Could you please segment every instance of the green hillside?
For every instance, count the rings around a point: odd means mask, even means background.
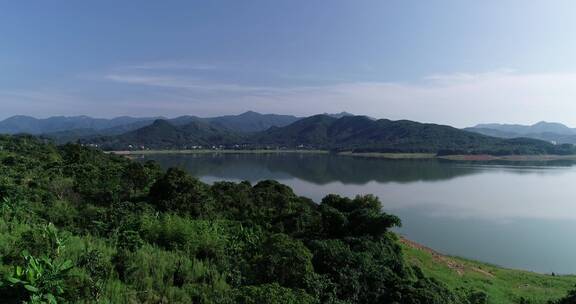
[[[492,137],[462,130],[448,126],[433,124],[427,124],[404,120],[396,121],[382,119],[374,120],[364,116],[345,116],[338,118],[327,115],[317,115],[298,120],[284,127],[272,127],[265,131],[254,133],[241,132],[233,128],[227,128],[217,124],[195,119],[182,121],[182,124],[174,125],[167,121],[157,120],[154,124],[122,135],[84,139],[83,143],[96,144],[100,147],[111,150],[148,149],[185,149],[194,146],[212,147],[219,146],[229,149],[259,149],[263,148],[286,149],[316,149],[340,152],[344,151],[362,153],[378,152],[383,153],[432,153],[440,155],[469,154],[513,155],[546,154],[564,155],[573,154],[576,150],[572,145],[558,145],[535,139],[521,138],[507,139]]]
[[[451,290],[470,289],[482,291],[486,298],[486,303],[495,304],[512,304],[516,303],[535,304],[547,304],[551,299],[560,298],[576,285],[576,276],[571,275],[559,276],[561,275],[541,274],[519,270],[507,269],[488,264],[470,260],[442,255],[430,249],[406,240],[402,240],[402,246],[406,261],[410,264],[419,267],[427,275],[445,283]],[[566,303],[576,303],[576,302],[561,302]]]
[[[224,128],[215,126],[211,124],[196,120],[191,121],[179,126],[174,125],[165,120],[156,120],[154,123],[148,126],[116,136],[109,136],[87,139],[81,141],[87,143],[96,144],[104,149],[111,150],[126,150],[139,147],[144,147],[154,149],[184,149],[188,147],[197,146],[210,147],[214,145],[231,145],[242,142],[242,135],[236,133]]]
[[[498,155],[521,154],[574,154],[574,148],[569,145],[562,145],[558,146],[539,140],[522,138],[512,139],[502,139],[465,131],[448,126],[433,124],[427,124],[404,120],[397,121],[385,120],[373,120],[364,116],[348,116],[337,119],[323,115],[317,115],[299,121],[283,128],[274,128],[264,132],[257,137],[256,141],[261,144],[273,144],[291,147],[301,145],[312,148],[342,151],[367,152],[424,153],[437,153],[441,155],[454,154],[491,154]]]
[[[537,303],[561,297],[574,281],[574,277],[555,277],[503,270],[473,262],[456,261],[476,270],[469,274],[451,273],[455,264],[431,258],[429,253],[416,251],[401,244],[391,228],[400,225],[400,218],[382,211],[382,205],[376,197],[369,195],[346,198],[329,194],[318,204],[294,194],[290,188],[275,181],[263,181],[256,184],[223,182],[208,185],[178,169],[162,171],[154,161],[143,164],[76,145],[54,146],[32,137],[3,137],[0,142],[0,303],[135,303],[348,304],[359,303],[442,304]]]
[[[396,236],[388,230],[401,222],[397,217],[382,212],[379,199],[368,195],[350,199],[329,194],[320,205],[294,194],[290,188],[275,181],[263,181],[257,184],[221,182],[209,186],[176,168],[163,172],[156,163],[138,164],[127,159],[74,145],[57,147],[43,143],[32,137],[0,137],[0,303],[242,303],[246,304],[317,303],[470,303],[467,293],[451,292],[440,282],[426,277],[405,263]]]

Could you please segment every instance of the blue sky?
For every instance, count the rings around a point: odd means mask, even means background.
[[[84,114],[101,117],[124,115],[142,116],[157,115],[174,116],[186,114],[205,116],[239,113],[248,110],[301,115],[345,111],[390,119],[409,119],[465,126],[481,122],[505,122],[530,123],[542,120],[559,121],[576,126],[576,118],[570,113],[576,110],[576,19],[572,17],[576,7],[574,1],[495,1],[329,0],[91,1],[0,1],[0,119],[17,113],[40,117]]]

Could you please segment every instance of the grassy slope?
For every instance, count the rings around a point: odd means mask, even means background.
[[[568,290],[573,288],[576,283],[576,276],[555,276],[535,273],[526,271],[507,269],[488,264],[456,257],[443,256],[427,248],[402,239],[402,245],[405,257],[410,264],[419,266],[425,274],[443,282],[453,289],[461,287],[472,288],[486,292],[489,297],[489,304],[498,304],[517,303],[521,297],[528,299],[533,303],[545,303],[549,300],[559,298],[565,295]]]

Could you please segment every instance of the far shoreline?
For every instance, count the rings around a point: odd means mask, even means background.
[[[112,151],[105,151],[105,153],[110,153],[120,155],[146,155],[169,154],[271,154],[290,153],[313,154],[329,154],[330,152],[326,150],[283,150],[279,149],[275,150],[260,149],[256,150],[244,150],[224,149],[220,150],[206,149],[198,149],[194,150],[134,150]]]
[[[285,153],[290,154],[329,154],[334,153],[335,155],[357,157],[392,159],[437,159],[457,161],[515,161],[519,162],[528,161],[544,161],[567,160],[576,160],[576,155],[504,155],[498,156],[485,154],[471,155],[443,155],[439,156],[433,153],[391,153],[369,152],[356,153],[352,152],[331,152],[327,150],[307,150],[289,149],[285,150],[279,149],[236,150],[232,149],[213,150],[211,149],[200,149],[196,150],[133,150],[105,151],[105,153],[128,156],[135,155],[156,155],[161,154],[166,155],[175,154],[179,155],[192,154],[281,154]]]

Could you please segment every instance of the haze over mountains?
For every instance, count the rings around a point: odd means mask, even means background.
[[[56,132],[75,130],[88,130],[99,131],[116,128],[122,126],[135,125],[136,128],[144,126],[137,123],[151,122],[162,117],[149,117],[139,118],[124,116],[111,119],[106,119],[94,118],[87,116],[74,116],[70,117],[62,116],[57,116],[44,119],[38,119],[33,117],[20,115],[8,118],[0,122],[0,133],[9,134],[25,133],[35,135]]]
[[[203,118],[195,116],[182,116],[170,119],[163,117],[142,117],[138,118],[126,116],[109,119],[94,118],[87,116],[74,116],[70,117],[60,116],[52,117],[44,119],[39,119],[28,116],[13,116],[0,122],[0,133],[9,134],[25,133],[35,135],[78,130],[83,130],[86,134],[90,132],[97,134],[107,135],[124,132],[137,129],[151,124],[158,119],[164,119],[175,125],[182,125],[194,121],[203,121],[220,125],[227,128],[238,130],[244,132],[255,132],[264,130],[272,126],[285,126],[301,118],[289,115],[264,114],[249,111],[238,115],[230,115],[207,118]],[[341,113],[333,115],[343,115]]]
[[[458,154],[572,154],[573,147],[557,145],[552,143],[576,143],[576,131],[561,124],[541,122],[531,126],[498,124],[483,124],[463,130],[448,126],[403,120],[395,121],[359,116],[344,112],[335,114],[322,114],[303,118],[289,115],[265,114],[249,111],[241,114],[206,118],[194,116],[182,116],[169,119],[161,117],[121,117],[110,119],[101,119],[84,116],[38,119],[26,116],[15,116],[0,122],[0,133],[14,134],[25,133],[50,138],[59,143],[78,141],[108,150],[229,148],[234,149],[319,149],[337,151],[372,152],[384,152]]]
[[[523,137],[543,140],[559,144],[576,144],[576,129],[572,128],[560,123],[542,121],[531,125],[507,124],[497,124],[493,123],[485,124],[479,124],[473,127],[463,129],[465,130],[491,136],[503,138],[514,138]]]
[[[315,149],[332,151],[410,153],[465,154],[488,154],[499,155],[522,154],[570,154],[574,152],[572,146],[559,146],[543,141],[525,138],[515,139],[503,139],[474,133],[443,125],[427,124],[405,120],[395,121],[384,119],[377,120],[364,116],[320,114],[297,120],[285,126],[273,126],[260,132],[244,132],[221,125],[221,121],[209,121],[193,118],[174,121],[158,119],[148,126],[119,135],[87,138],[80,141],[85,144],[95,145],[106,150],[158,149],[204,149],[208,148],[239,149]]]

